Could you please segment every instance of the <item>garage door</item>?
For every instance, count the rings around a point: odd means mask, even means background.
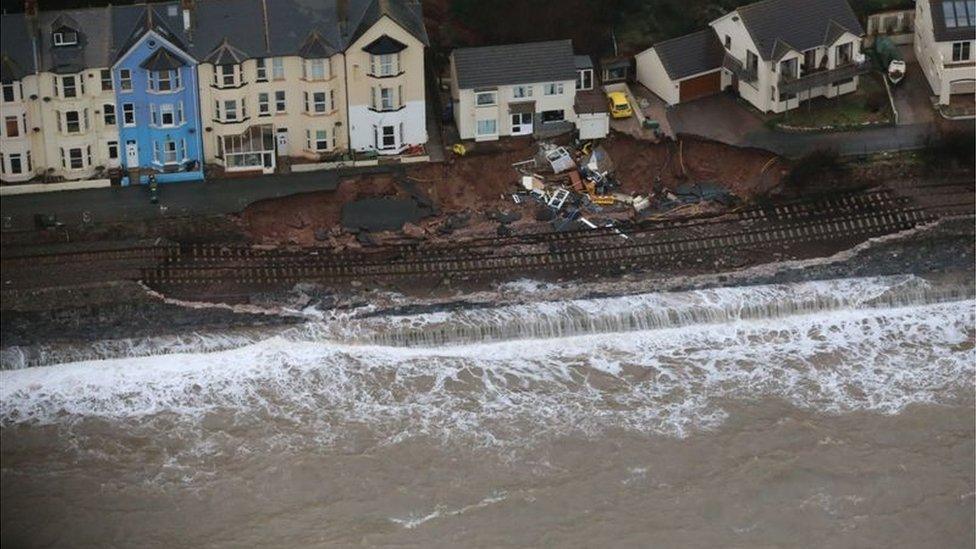
[[[720,92],[721,78],[721,71],[714,72],[686,80],[680,82],[680,102],[687,102],[702,97],[714,94]]]

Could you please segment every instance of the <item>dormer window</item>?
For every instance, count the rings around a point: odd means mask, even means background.
[[[318,58],[320,59],[306,59],[303,66],[304,72],[303,76],[307,80],[326,80],[331,76],[330,63],[328,59]]]
[[[176,69],[170,70],[150,71],[148,81],[150,90],[152,91],[164,93],[179,90],[181,86],[180,70]]]
[[[53,42],[55,46],[70,46],[77,45],[78,41],[78,33],[75,31],[67,27],[62,27],[53,33]]]
[[[370,55],[370,75],[380,77],[393,76],[399,74],[399,55],[396,53],[388,53],[390,54]]]
[[[219,88],[233,87],[236,86],[238,81],[239,65],[230,64],[215,65],[214,78],[214,85]]]

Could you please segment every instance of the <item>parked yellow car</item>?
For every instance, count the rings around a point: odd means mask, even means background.
[[[633,113],[626,94],[622,92],[609,92],[607,95],[609,102],[609,106],[611,117],[619,119],[631,117]]]

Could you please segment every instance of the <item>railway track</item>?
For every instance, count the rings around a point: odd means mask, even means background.
[[[770,205],[744,207],[713,218],[681,220],[653,220],[622,228],[629,239],[620,239],[620,228],[522,234],[500,237],[482,237],[442,244],[428,242],[392,245],[359,251],[334,253],[320,249],[265,249],[239,245],[148,245],[117,249],[38,254],[2,255],[5,288],[31,283],[33,272],[61,265],[83,265],[105,280],[140,279],[161,290],[182,289],[224,285],[248,287],[282,286],[305,280],[341,282],[359,279],[494,276],[514,273],[569,272],[636,269],[668,264],[684,264],[712,254],[742,250],[778,250],[812,242],[830,243],[861,240],[915,227],[947,215],[972,214],[974,208],[971,184],[941,183],[850,192],[811,200],[797,200]]]

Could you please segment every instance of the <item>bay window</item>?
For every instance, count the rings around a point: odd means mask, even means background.
[[[309,59],[304,61],[304,78],[308,80],[324,80],[330,77],[330,64],[328,59]]]
[[[149,72],[148,84],[150,91],[161,92],[169,92],[181,89],[181,83],[180,70],[173,70],[153,71]]]
[[[392,54],[370,55],[370,74],[373,76],[382,77],[393,76],[399,73],[399,63],[398,54],[392,52]]]

